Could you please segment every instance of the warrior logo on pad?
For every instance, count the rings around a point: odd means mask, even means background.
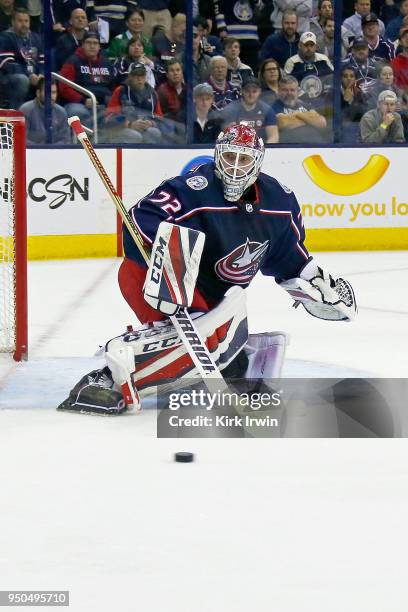
[[[245,284],[249,283],[257,272],[263,257],[269,245],[269,241],[265,241],[264,243],[252,242],[247,238],[246,243],[239,246],[226,256],[216,262],[215,267],[216,274],[222,279],[237,284]]]

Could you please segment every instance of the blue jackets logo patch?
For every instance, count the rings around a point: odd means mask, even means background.
[[[264,243],[252,242],[247,238],[246,243],[241,245],[236,248],[226,256],[217,261],[215,265],[215,270],[218,276],[223,280],[237,284],[246,284],[250,282],[257,272],[264,255],[269,245],[269,241],[265,241]]]
[[[201,190],[207,187],[208,185],[208,180],[203,176],[198,175],[200,176],[195,176],[191,177],[186,180],[186,184],[192,189],[195,190]]]

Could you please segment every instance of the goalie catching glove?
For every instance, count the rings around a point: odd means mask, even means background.
[[[175,314],[180,307],[184,308],[190,306],[192,302],[202,253],[205,239],[205,233],[166,222],[162,222],[159,226],[153,246],[148,270],[143,290],[144,297],[147,303],[164,314],[171,316]]]
[[[341,278],[335,279],[325,270],[321,268],[311,259],[302,269],[299,277],[287,280],[279,283],[281,287],[287,291],[295,301],[295,308],[301,303],[308,313],[318,318],[326,320],[338,320],[349,321],[353,320],[357,312],[357,307],[353,290],[349,282]]]

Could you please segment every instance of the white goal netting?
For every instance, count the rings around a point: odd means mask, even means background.
[[[16,333],[16,288],[15,245],[15,223],[16,219],[14,201],[14,128],[12,122],[4,122],[0,121],[0,352],[11,352],[15,351]]]

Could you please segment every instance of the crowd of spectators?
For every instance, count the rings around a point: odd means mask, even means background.
[[[349,144],[367,143],[376,144],[405,142],[408,135],[408,0],[351,0],[343,0],[343,23],[339,24],[340,50],[335,54],[335,24],[332,0],[193,0],[192,48],[186,45],[187,20],[184,0],[57,0],[51,0],[52,31],[44,32],[41,0],[0,0],[0,107],[21,109],[27,119],[29,144],[39,144],[47,142],[45,120],[44,39],[50,49],[51,69],[65,79],[52,81],[51,90],[51,133],[53,143],[70,143],[70,135],[65,125],[67,116],[78,115],[87,128],[93,129],[93,99],[71,85],[75,84],[92,93],[96,102],[99,142],[149,144],[183,144],[192,140],[187,126],[187,110],[191,113],[193,143],[213,144],[219,132],[232,123],[244,121],[253,126],[267,143],[330,143],[340,132],[340,141]],[[334,110],[334,86],[341,88],[341,109]],[[335,63],[338,59],[341,83],[333,84]]]

